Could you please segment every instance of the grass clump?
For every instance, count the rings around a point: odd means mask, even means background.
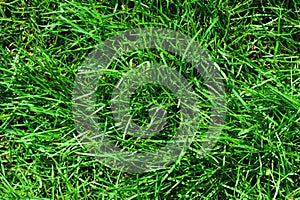
[[[2,199],[148,199],[300,199],[299,185],[300,179],[300,145],[299,131],[300,97],[299,93],[300,83],[299,53],[300,45],[300,6],[298,2],[254,1],[249,0],[242,2],[225,0],[193,1],[163,1],[157,0],[143,1],[82,1],[26,0],[0,1],[0,41],[0,144],[0,195]],[[209,53],[220,67],[225,84],[227,99],[227,115],[224,129],[216,145],[210,154],[202,159],[198,157],[201,146],[201,137],[196,137],[188,151],[178,162],[166,169],[142,174],[131,174],[110,169],[92,157],[85,155],[86,151],[79,143],[73,120],[72,109],[72,95],[74,80],[81,64],[90,51],[102,41],[124,30],[140,27],[155,27],[167,28],[181,32],[191,37],[200,31],[196,39]],[[157,93],[164,90],[155,86],[141,88],[140,96],[136,94],[136,119],[141,125],[149,121],[140,111],[155,101],[162,101]],[[139,63],[147,59],[160,60],[159,54],[140,51],[127,57],[115,72],[128,71],[129,64]],[[100,88],[109,93],[110,86],[119,80],[118,72],[107,75]],[[174,111],[172,121],[169,125],[169,130],[175,130],[178,116]],[[205,102],[205,94],[201,105],[205,114],[209,113],[210,104]],[[107,94],[99,90],[99,102],[108,101]],[[194,87],[205,91],[200,82],[190,80]],[[137,146],[140,150],[152,148],[141,141]],[[170,54],[166,61],[176,66],[176,59]],[[106,112],[100,113],[99,119],[109,118],[109,108]],[[167,103],[171,108],[176,99],[169,98]],[[201,129],[208,128],[203,121]],[[128,146],[133,145],[133,141],[129,140]]]

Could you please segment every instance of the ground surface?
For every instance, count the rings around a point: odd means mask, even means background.
[[[218,0],[161,1],[157,0],[129,2],[105,1],[56,1],[52,0],[32,1],[19,0],[13,1],[1,0],[0,5],[0,154],[0,199],[193,199],[293,199],[300,198],[300,138],[299,134],[300,116],[300,3],[285,3],[278,1],[234,1]],[[84,155],[87,151],[79,144],[72,117],[72,93],[74,80],[81,63],[90,51],[99,43],[123,30],[148,26],[166,27],[181,32],[191,37],[198,33],[196,39],[209,53],[220,67],[225,84],[227,97],[227,114],[224,129],[212,152],[204,158],[198,158],[198,152],[201,146],[201,137],[196,137],[190,148],[180,161],[166,169],[142,174],[123,173],[106,167],[92,157]],[[156,99],[150,97],[164,93],[157,87],[152,86],[140,90],[141,95],[136,95],[136,118],[140,120],[140,124],[147,122],[139,108],[143,109]],[[140,52],[111,67],[119,66],[119,71],[126,71],[130,58],[136,61],[159,58],[154,56],[160,54]],[[107,100],[105,92],[120,78],[117,73],[110,73],[102,84],[107,90],[99,90],[99,100]],[[140,141],[136,147],[141,151],[150,149],[153,143],[147,144]],[[176,111],[170,124],[167,131],[176,130]],[[172,97],[165,102],[172,113]],[[203,105],[203,112],[209,112],[209,106]],[[129,140],[124,146],[129,148],[133,141]],[[116,133],[111,135],[113,140],[118,138]],[[201,88],[196,80],[193,86]],[[98,117],[104,120],[106,112]],[[167,58],[172,63],[171,56]]]

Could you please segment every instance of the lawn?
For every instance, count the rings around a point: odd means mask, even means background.
[[[235,1],[231,0],[156,0],[142,1],[92,0],[62,1],[46,0],[0,0],[0,165],[0,199],[129,199],[300,199],[300,2],[294,1],[256,0]],[[201,114],[196,134],[188,149],[173,163],[161,169],[139,173],[128,172],[112,168],[91,154],[87,146],[83,144],[74,119],[74,84],[79,71],[90,52],[108,39],[126,30],[150,27],[164,28],[176,31],[194,39],[210,56],[219,67],[226,94],[226,116],[222,131],[210,152],[205,156],[201,156],[203,137],[208,129],[211,118],[212,108],[208,88],[199,74],[194,73],[192,65],[183,61],[180,57],[162,49],[147,49],[128,52],[112,62],[97,84],[95,103],[99,125],[108,139],[128,151],[151,152],[167,145],[175,136],[179,128],[181,112],[178,108],[179,100],[169,89],[157,84],[147,84],[138,88],[130,100],[130,113],[134,122],[143,128],[151,122],[148,113],[154,104],[161,104],[167,113],[166,123],[160,134],[147,138],[125,137],[123,131],[114,120],[111,96],[118,81],[128,72],[146,62],[165,64],[181,73],[194,91]]]

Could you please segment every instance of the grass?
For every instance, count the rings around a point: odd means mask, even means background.
[[[0,199],[200,199],[300,199],[300,125],[300,57],[300,4],[296,1],[287,3],[268,0],[250,1],[209,0],[169,1],[152,0],[148,1],[87,1],[21,0],[9,1],[4,0],[0,1],[0,41],[0,136]],[[152,26],[169,28],[183,33],[191,37],[198,33],[196,39],[209,53],[220,67],[226,90],[227,112],[225,126],[217,143],[209,155],[203,158],[198,158],[201,147],[201,137],[197,136],[189,149],[179,161],[165,169],[141,174],[134,174],[117,171],[105,166],[93,157],[85,155],[88,151],[80,145],[74,125],[72,110],[72,92],[76,74],[86,56],[96,45],[121,31],[139,27],[154,27]],[[165,97],[170,93],[159,86],[141,87],[133,101],[136,122],[142,125],[150,121],[144,113],[156,101],[165,102],[170,114],[166,134],[176,130],[178,113],[172,106],[177,99]],[[98,90],[99,102],[109,102],[107,96],[122,73],[128,71],[129,66],[147,60],[161,60],[161,52],[138,51],[112,64],[113,73],[105,75],[105,80],[98,84],[106,90]],[[125,148],[136,148],[141,151],[156,148],[157,142],[143,140],[136,142],[129,138],[122,141]],[[200,104],[203,108],[204,116],[210,112],[210,106],[205,99],[205,89],[200,80],[194,81],[187,78],[202,98]],[[107,126],[114,126],[108,106],[106,112],[99,113],[100,123],[108,122]],[[178,59],[170,54],[165,54],[166,61],[171,65],[177,66]],[[120,141],[117,130],[111,132],[112,140]],[[204,118],[201,130],[208,128]],[[169,139],[170,135],[159,138]]]

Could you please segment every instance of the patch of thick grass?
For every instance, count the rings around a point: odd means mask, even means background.
[[[0,56],[0,193],[1,199],[21,199],[36,198],[59,199],[211,199],[295,199],[300,198],[300,162],[299,151],[300,97],[299,93],[300,83],[299,55],[300,43],[300,5],[296,1],[288,3],[273,1],[234,1],[218,0],[200,1],[196,0],[184,1],[70,1],[27,1],[23,0],[9,1],[0,1]],[[227,116],[224,129],[217,144],[209,155],[200,159],[201,137],[196,137],[187,153],[177,162],[166,169],[142,174],[129,174],[110,169],[92,157],[85,155],[87,152],[80,144],[72,117],[72,91],[76,74],[82,62],[91,50],[102,41],[124,30],[140,27],[154,27],[152,26],[174,29],[192,37],[200,31],[196,39],[209,53],[220,67],[226,88],[227,98]],[[131,63],[138,63],[148,59],[161,60],[159,52],[140,52],[124,58],[122,62],[116,64],[119,69],[108,75],[101,85],[107,92],[111,84],[118,81],[120,71],[126,72]],[[143,99],[136,98],[136,120],[141,124],[147,123],[147,116],[142,114],[140,109],[147,109],[147,105],[159,100],[159,95],[155,94],[157,87],[140,88]],[[200,82],[190,80],[191,84],[199,90],[199,96],[207,91]],[[210,106],[202,95],[203,114],[208,114]],[[176,67],[176,58],[170,54],[166,58],[167,62]],[[151,149],[153,142],[146,146],[141,142],[135,147],[141,149]],[[100,113],[100,120],[110,116],[108,107],[106,112]],[[109,99],[99,90],[99,102]],[[170,124],[170,131],[176,127],[176,113],[175,111],[173,128]],[[208,126],[203,122],[201,129],[205,130]],[[134,145],[132,140],[127,146]],[[171,106],[173,102],[166,102]]]

